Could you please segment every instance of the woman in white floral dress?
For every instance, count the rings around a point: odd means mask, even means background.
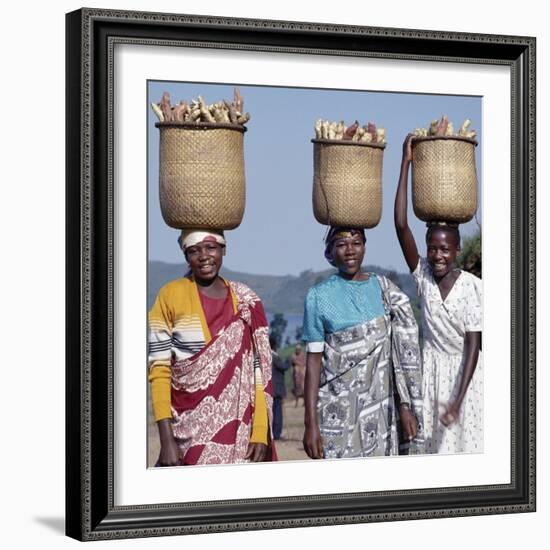
[[[415,280],[421,301],[424,342],[422,354],[423,360],[423,376],[424,430],[427,453],[470,453],[483,451],[483,380],[481,354],[482,312],[482,284],[479,278],[456,267],[456,260],[460,247],[460,235],[457,226],[435,222],[429,225],[426,236],[427,258],[420,258],[415,241],[407,221],[407,181],[411,155],[411,135],[404,142],[401,172],[395,202],[395,227],[405,258]]]

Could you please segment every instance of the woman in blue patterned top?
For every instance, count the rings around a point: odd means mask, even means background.
[[[422,431],[421,412],[422,400],[417,325],[407,296],[386,277],[362,271],[361,267],[365,252],[365,233],[363,229],[331,227],[326,239],[325,257],[339,271],[310,289],[305,300],[304,339],[307,343],[305,394],[305,418],[304,449],[310,458],[331,458],[394,455],[399,451],[397,421],[399,417],[404,445],[411,452],[419,452],[422,446]]]

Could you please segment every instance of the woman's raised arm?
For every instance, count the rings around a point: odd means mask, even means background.
[[[419,259],[418,249],[413,235],[408,225],[407,214],[407,184],[409,168],[412,158],[411,143],[414,136],[410,133],[406,138],[403,147],[403,154],[400,175],[395,199],[394,212],[394,221],[397,234],[405,259],[410,270],[412,272],[416,269]]]

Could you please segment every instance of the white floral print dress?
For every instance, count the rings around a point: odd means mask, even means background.
[[[470,453],[483,452],[483,377],[481,351],[478,362],[461,407],[458,420],[447,428],[438,420],[444,412],[446,404],[454,399],[458,392],[463,368],[464,336],[466,332],[482,332],[482,281],[477,277],[463,270],[443,302],[439,288],[433,277],[431,269],[425,258],[421,258],[417,267],[413,273],[421,303],[422,320],[424,341],[422,353],[425,449],[427,453]]]

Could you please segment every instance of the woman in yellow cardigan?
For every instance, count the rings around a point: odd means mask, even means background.
[[[199,230],[183,230],[179,242],[190,268],[186,276],[168,283],[162,287],[149,314],[149,376],[154,414],[158,426],[161,448],[157,466],[234,463],[251,461],[256,462],[276,459],[271,436],[271,353],[268,337],[268,326],[262,304],[257,295],[244,284],[225,281],[219,275],[226,244],[223,233]]]

